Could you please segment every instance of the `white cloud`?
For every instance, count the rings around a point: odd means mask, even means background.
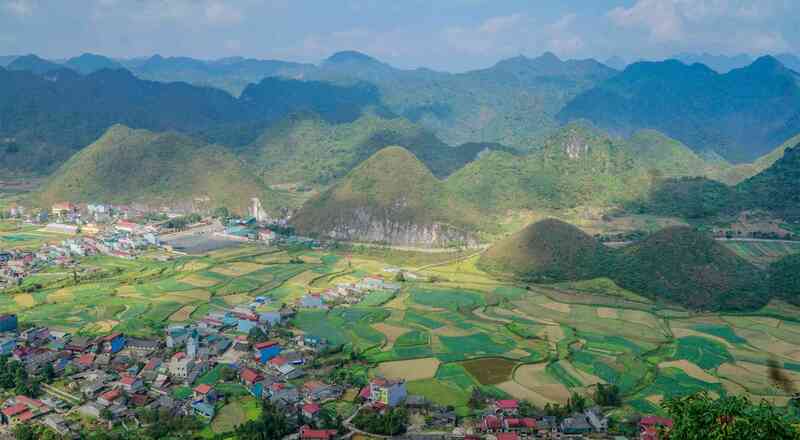
[[[684,38],[684,31],[683,18],[676,4],[681,0],[638,0],[631,8],[619,7],[613,9],[607,14],[613,23],[622,28],[633,28],[648,29],[651,38],[657,41],[677,41]]]
[[[490,17],[476,26],[454,26],[446,28],[442,33],[444,41],[451,48],[464,53],[478,55],[488,55],[492,53],[502,56],[520,53],[530,39],[531,31],[534,27],[531,18],[518,12],[511,15]]]
[[[789,46],[782,34],[765,24],[765,20],[770,20],[785,13],[790,4],[783,0],[761,0],[757,3],[747,0],[637,0],[631,7],[617,7],[609,11],[607,15],[613,25],[623,30],[644,32],[651,43],[674,52],[681,50],[699,50],[723,53],[760,53],[787,50]]]
[[[243,20],[243,15],[241,11],[233,6],[229,3],[224,3],[220,1],[209,1],[205,6],[205,17],[210,24],[219,25],[230,25],[239,23]]]
[[[564,15],[556,21],[545,28],[547,36],[546,48],[550,51],[554,52],[560,56],[571,56],[585,47],[584,41],[580,34],[572,27],[577,18],[577,14],[572,13]]]
[[[32,15],[34,7],[33,1],[29,0],[2,0],[2,8],[12,14],[18,17],[26,17]]]

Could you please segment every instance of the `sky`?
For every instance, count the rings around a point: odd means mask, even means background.
[[[0,55],[36,54],[49,58],[65,58],[87,52],[126,58],[156,54],[210,59],[232,56],[317,62],[340,50],[358,50],[405,69],[423,66],[440,70],[457,71],[486,67],[501,59],[519,55],[536,56],[548,50],[563,58],[595,58],[601,60],[617,55],[628,61],[665,58],[679,53],[750,54],[800,52],[799,0],[0,0]]]

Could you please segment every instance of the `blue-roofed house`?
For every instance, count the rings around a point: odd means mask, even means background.
[[[256,357],[260,363],[265,363],[271,359],[279,355],[281,351],[281,345],[276,341],[268,341],[255,344],[254,349],[256,353]]]
[[[18,327],[17,315],[13,314],[5,314],[0,316],[0,332],[16,331]]]

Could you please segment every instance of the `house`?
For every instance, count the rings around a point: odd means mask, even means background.
[[[106,336],[101,339],[101,347],[102,351],[112,353],[117,353],[125,347],[126,343],[125,337],[120,333],[113,333],[113,334]]]
[[[276,341],[267,341],[265,342],[257,343],[254,347],[256,358],[260,363],[266,363],[271,359],[279,355],[281,350],[280,344]]]
[[[285,383],[273,383],[269,389],[269,399],[272,403],[280,406],[291,407],[297,404],[300,400],[300,394],[298,389]]]
[[[302,405],[302,414],[305,418],[310,419],[314,419],[319,415],[321,408],[318,404],[310,403]]]
[[[98,397],[97,402],[102,405],[107,407],[112,405],[115,402],[122,397],[122,392],[120,388],[116,388],[106,392],[102,394]]]
[[[379,403],[393,408],[405,399],[407,395],[405,381],[399,380],[390,380],[382,378],[375,378],[368,384],[369,392],[369,400],[374,403]]]
[[[13,314],[2,314],[0,317],[0,332],[13,332],[17,331],[18,327],[17,315]]]
[[[502,422],[500,418],[494,415],[488,415],[483,418],[479,426],[480,431],[487,433],[491,433],[498,432],[502,430],[503,426]]]
[[[300,440],[330,440],[336,435],[337,431],[335,430],[318,430],[312,429],[306,425],[300,428]]]
[[[27,406],[21,403],[18,403],[11,406],[7,407],[2,410],[2,413],[5,418],[9,420],[10,425],[12,426],[30,419],[32,415]]]
[[[600,408],[598,407],[593,407],[588,409],[584,413],[590,426],[591,425],[595,432],[599,432],[603,433],[608,431],[608,417],[604,416]]]
[[[560,429],[562,433],[570,435],[585,434],[594,431],[586,416],[580,413],[576,413],[569,417],[566,418],[561,422]]]
[[[659,431],[662,429],[670,429],[673,425],[673,421],[667,418],[656,416],[648,416],[642,418],[639,423],[639,432],[640,430],[639,439],[642,440],[659,440]]]
[[[205,384],[201,384],[194,388],[193,393],[193,401],[201,401],[212,404],[217,400],[217,395],[216,391],[211,385]]]
[[[76,363],[79,368],[86,369],[90,368],[93,366],[95,358],[95,353],[86,353],[79,356]]]
[[[62,216],[67,215],[76,211],[76,206],[68,202],[59,202],[52,205],[51,210],[52,215],[57,216]]]
[[[166,346],[169,348],[174,348],[182,346],[185,342],[189,335],[189,332],[186,326],[178,325],[168,327],[166,331],[167,335],[166,340]]]
[[[138,391],[144,387],[142,380],[136,377],[132,376],[124,376],[120,381],[121,386],[126,392],[131,393]]]
[[[239,319],[237,323],[237,331],[243,333],[248,333],[254,328],[258,326],[258,322],[250,319]]]
[[[70,434],[70,430],[69,426],[66,421],[61,415],[55,414],[49,414],[42,419],[42,424],[46,426],[62,436],[67,436]]]
[[[497,400],[495,403],[495,412],[498,414],[510,415],[514,415],[518,412],[519,403],[517,400]]]
[[[324,301],[320,294],[308,294],[304,296],[299,300],[299,306],[303,308],[313,308],[322,309],[326,308]]]
[[[4,337],[0,339],[0,356],[7,356],[11,355],[16,347],[16,339],[12,337]]]
[[[156,340],[137,338],[128,338],[126,346],[131,352],[131,353],[141,357],[151,354],[160,348],[161,344],[160,341]]]
[[[537,428],[537,424],[535,419],[531,418],[507,418],[503,420],[504,428],[508,431],[520,432],[521,433],[530,434],[534,433]]]
[[[327,340],[321,337],[313,335],[303,335],[301,341],[301,345],[305,347],[311,348],[317,350],[326,346],[327,344]]]
[[[249,387],[253,386],[256,383],[262,380],[263,376],[258,372],[250,368],[244,367],[240,373],[240,378],[243,384]]]
[[[75,336],[70,339],[70,341],[66,344],[65,348],[70,351],[74,353],[86,353],[94,350],[95,344],[91,338],[83,336]]]
[[[196,402],[192,403],[191,407],[194,414],[207,419],[212,419],[215,415],[215,407],[212,405],[202,401],[200,402]]]
[[[183,352],[177,352],[171,359],[168,368],[169,373],[173,377],[181,379],[186,379],[195,366],[195,362],[191,359]]]

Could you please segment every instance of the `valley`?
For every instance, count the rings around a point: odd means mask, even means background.
[[[399,252],[388,262],[352,248],[346,252],[291,249],[244,245],[195,257],[187,256],[161,262],[155,253],[130,262],[105,256],[80,259],[80,268],[103,271],[103,277],[74,285],[70,274],[44,273],[27,282],[42,284],[34,293],[5,294],[0,313],[16,313],[23,322],[81,335],[102,335],[114,330],[132,337],[155,337],[171,325],[200,320],[205,314],[251,303],[259,296],[270,299],[255,312],[278,310],[282,304],[294,304],[310,293],[325,291],[372,274],[391,280],[390,268],[399,268],[415,277],[402,282],[399,291],[383,296],[369,297],[353,305],[331,305],[327,311],[299,308],[286,329],[303,334],[325,335],[330,343],[360,354],[367,369],[388,378],[405,379],[410,393],[421,395],[439,404],[453,406],[462,417],[473,413],[468,403],[474,387],[495,395],[527,400],[535,405],[564,404],[573,392],[588,393],[596,383],[618,383],[625,403],[620,413],[657,413],[662,399],[703,389],[722,395],[745,393],[783,407],[791,396],[771,383],[766,369],[770,359],[779,361],[783,374],[793,377],[800,368],[798,308],[775,299],[756,311],[699,313],[623,290],[607,277],[552,284],[521,284],[494,277],[479,269],[478,256],[436,255],[416,264]],[[736,242],[738,253],[760,259],[763,251],[759,242]],[[487,376],[483,368],[499,369]]]

